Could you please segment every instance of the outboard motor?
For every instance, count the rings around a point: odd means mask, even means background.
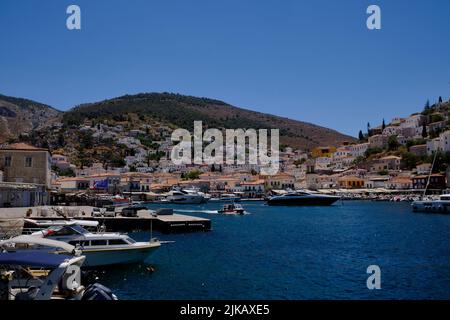
[[[114,295],[110,289],[98,283],[94,283],[94,284],[89,285],[85,291],[81,299],[82,300],[118,300],[116,296]]]

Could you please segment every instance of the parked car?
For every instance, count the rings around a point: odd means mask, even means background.
[[[105,211],[104,216],[107,217],[114,217],[116,216],[115,207],[113,206],[107,206],[105,209]]]
[[[124,217],[137,217],[138,213],[138,211],[142,210],[146,210],[149,208],[142,206],[131,206],[122,209],[121,214]]]
[[[130,207],[131,208],[123,208],[123,210],[121,212],[121,216],[126,217],[137,217],[137,211],[139,211],[135,209]]]
[[[92,212],[92,217],[99,217],[103,216],[106,210],[107,209],[95,207]]]

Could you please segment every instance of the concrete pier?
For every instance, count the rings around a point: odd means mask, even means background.
[[[71,207],[76,213],[69,216],[72,219],[98,221],[100,225],[105,224],[107,231],[129,232],[134,231],[149,231],[150,229],[164,233],[181,232],[186,232],[211,231],[211,220],[197,217],[178,214],[164,215],[152,215],[152,211],[148,210],[140,210],[137,217],[122,217],[120,214],[121,208],[117,209],[116,217],[92,217],[92,207]],[[24,218],[27,212],[31,209],[29,219],[40,220],[62,220],[66,218],[54,214],[43,216],[39,214],[38,208],[2,208],[0,211],[0,217],[16,218]],[[31,224],[25,223],[24,228],[31,228],[36,227]]]

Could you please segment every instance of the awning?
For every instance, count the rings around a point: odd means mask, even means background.
[[[41,238],[37,236],[36,236],[20,235],[22,236],[15,237],[7,240],[1,241],[0,242],[0,246],[4,246],[10,244],[33,244],[45,246],[49,247],[53,247],[62,249],[69,253],[70,253],[74,252],[75,248],[75,247],[67,243],[59,241],[48,239]]]
[[[54,254],[43,252],[34,251],[28,250],[23,250],[18,252],[4,253],[0,253],[0,265],[17,265],[33,267],[52,268],[56,268],[67,259],[71,259],[71,256],[58,254]]]

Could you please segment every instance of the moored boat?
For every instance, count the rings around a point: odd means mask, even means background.
[[[101,232],[95,233],[87,230],[77,222],[66,221],[68,223],[51,226],[46,229],[32,233],[32,236],[65,242],[80,249],[82,254],[86,256],[86,260],[83,266],[88,267],[96,267],[108,265],[127,264],[144,262],[155,250],[161,246],[160,241],[154,238],[147,242],[137,242],[126,234]],[[90,223],[99,223],[94,221],[90,221]]]
[[[80,269],[86,258],[75,247],[69,244],[57,241],[30,236],[20,236],[0,242],[0,300],[46,300],[55,299],[78,300],[117,300],[116,296],[107,288],[97,283],[91,285],[86,288],[81,283],[81,276]],[[61,253],[57,254],[43,250],[31,250],[36,245],[42,247],[57,248]],[[24,251],[24,247],[31,247]]]
[[[241,201],[241,197],[235,194],[227,193],[223,193],[225,194],[221,194],[220,197],[211,198],[211,200],[209,201],[216,202],[239,202]]]
[[[449,214],[450,212],[450,194],[444,194],[439,196],[439,199],[427,199],[415,201],[411,204],[413,212],[423,212],[438,213],[442,213]]]
[[[290,191],[284,194],[273,196],[267,199],[267,205],[280,206],[327,206],[331,205],[340,199],[340,197],[321,194],[311,193],[303,191]]]
[[[168,194],[166,198],[167,201],[171,203],[178,204],[200,204],[205,203],[209,200],[203,194],[191,190],[187,190],[189,191],[178,189],[180,190],[171,190]]]

